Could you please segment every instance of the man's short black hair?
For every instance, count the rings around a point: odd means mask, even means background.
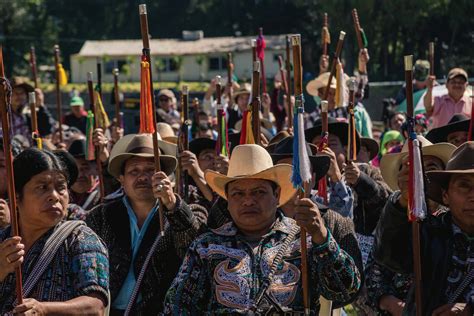
[[[272,188],[272,192],[274,193],[279,186],[276,182],[270,180],[264,179],[256,179],[259,180],[264,180],[270,183],[270,184]],[[227,197],[228,191],[228,187],[230,183],[237,181],[238,180],[233,180],[235,181],[228,182],[225,186],[225,193]]]

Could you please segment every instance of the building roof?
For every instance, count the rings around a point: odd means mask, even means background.
[[[251,50],[251,39],[256,39],[255,35],[245,37],[224,37],[204,38],[196,40],[168,39],[150,39],[150,49],[152,55],[193,55],[215,53],[221,53]],[[83,45],[80,51],[77,55],[85,57],[116,56],[140,55],[143,47],[141,40],[88,40]],[[280,50],[285,49],[286,41],[286,35],[270,35],[265,37],[266,45],[267,49]]]

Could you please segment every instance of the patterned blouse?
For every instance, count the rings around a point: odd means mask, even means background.
[[[283,216],[280,212],[273,229],[258,242],[252,245],[239,233],[237,227],[231,222],[200,236],[190,247],[178,274],[174,280],[165,298],[165,314],[182,315],[227,314],[246,314],[252,306],[264,279],[268,275],[274,258],[285,239],[296,224],[294,220]],[[361,275],[352,257],[342,250],[328,230],[328,240],[322,245],[313,244],[309,235],[307,240],[308,250],[308,272],[310,288],[311,314],[317,315],[319,308],[319,295],[334,301],[343,301],[358,291],[361,284]],[[303,311],[300,264],[301,266],[300,242],[299,233],[291,243],[271,282],[268,291],[273,298],[281,307],[296,311]],[[264,300],[261,309],[269,310],[271,306]]]
[[[98,237],[92,230],[83,224],[73,231],[56,253],[55,257],[38,282],[29,296],[39,301],[66,301],[81,296],[85,296],[93,293],[101,295],[103,301],[106,305],[108,300],[109,267],[107,250]],[[28,278],[35,265],[48,238],[61,223],[51,229],[35,242],[25,255],[22,267],[23,281]],[[15,289],[15,275],[11,272],[0,284],[0,315],[8,314],[14,308],[13,304],[16,298]],[[0,242],[10,237],[10,227],[0,231]]]

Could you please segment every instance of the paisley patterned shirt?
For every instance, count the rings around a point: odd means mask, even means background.
[[[268,275],[274,259],[285,239],[293,229],[299,230],[294,220],[286,217],[279,213],[272,230],[262,238],[254,250],[240,233],[235,225],[231,222],[200,236],[191,246],[176,277],[167,293],[165,301],[165,315],[241,314],[247,314],[253,305],[263,281]],[[343,301],[358,291],[361,284],[361,275],[352,257],[342,250],[329,231],[327,241],[321,245],[312,244],[309,234],[307,239],[308,253],[308,280],[311,304],[311,314],[316,315],[319,310],[319,295],[331,300]],[[285,309],[296,311],[304,311],[300,268],[301,262],[300,241],[299,234],[292,240],[268,288],[268,292],[275,302]],[[260,310],[268,311],[271,307],[267,300],[260,306]]]

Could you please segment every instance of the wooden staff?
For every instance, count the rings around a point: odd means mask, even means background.
[[[12,92],[4,73],[3,57],[2,48],[0,45],[0,72],[1,78],[0,91],[0,110],[2,122],[3,140],[3,144],[5,159],[5,165],[7,177],[6,182],[7,180],[8,199],[10,212],[12,235],[15,236],[20,236],[16,198],[13,164],[13,157],[11,143],[10,115],[11,111],[10,97]],[[16,294],[18,303],[23,304],[22,272],[21,266],[15,267]],[[3,182],[6,179],[2,179]]]
[[[280,75],[282,79],[283,88],[288,99],[289,96],[289,93],[288,86],[286,78],[285,71],[283,63],[283,60],[281,55],[278,55],[278,60],[280,72]]]
[[[229,85],[228,90],[228,106],[232,106],[233,105],[232,90],[233,76],[234,66],[231,52],[228,52],[227,55],[227,67],[228,85]]]
[[[57,111],[57,115],[59,134],[59,138],[61,143],[63,142],[62,121],[62,106],[61,101],[60,80],[60,70],[59,72],[60,54],[59,45],[55,45],[54,48],[54,58],[55,62],[56,78],[56,97]]]
[[[257,56],[256,47],[256,40],[254,39],[251,40],[252,54],[252,64],[253,62],[258,60]]]
[[[293,52],[294,76],[294,88],[296,103],[296,107],[303,107],[303,99],[302,76],[301,47],[301,39],[300,35],[294,35],[291,37]],[[302,277],[303,299],[305,315],[310,315],[310,305],[308,281],[307,247],[306,239],[307,235],[306,230],[301,226],[300,236],[301,252],[301,273]],[[308,198],[310,192],[309,183],[304,183],[304,190],[299,192],[299,198]]]
[[[229,155],[228,148],[228,139],[225,114],[225,111],[221,101],[222,85],[221,80],[221,76],[216,76],[216,94],[218,129],[218,137],[216,145],[216,151],[217,155]]]
[[[121,127],[122,123],[121,121],[120,108],[120,100],[118,83],[119,69],[117,68],[116,67],[113,71],[114,85],[114,89],[115,109],[115,114],[117,127]]]
[[[333,77],[335,72],[336,66],[341,54],[345,35],[346,34],[344,31],[340,31],[340,33],[335,53],[333,59],[327,85],[324,93],[323,100],[327,100],[331,83]]]
[[[152,73],[149,38],[150,38],[148,26],[147,11],[146,4],[140,4],[139,7],[140,23],[142,40],[143,44],[143,48],[142,52],[145,57],[146,61],[150,64],[149,70],[150,82],[150,91],[152,103],[153,115],[153,125],[156,129],[156,119],[155,100],[153,86]],[[152,134],[153,144],[155,171],[157,172],[161,171],[160,160],[160,153],[158,145],[158,137],[156,132]],[[162,203],[159,204],[160,226],[160,234],[164,237],[164,215]]]
[[[189,124],[190,126],[189,117],[189,108],[188,110],[189,102],[189,94],[187,85],[182,85],[181,102],[181,131],[179,139],[178,148],[179,153],[189,150]],[[181,177],[183,181],[183,185],[178,187],[183,191],[180,190],[179,195],[182,196],[185,202],[189,202],[189,176],[187,171],[183,171],[182,166],[180,160],[180,169]]]
[[[413,92],[413,87],[412,83],[413,77],[412,73],[413,69],[413,55],[404,56],[406,90],[407,110],[408,132],[410,136],[408,137],[410,178],[408,185],[408,193],[409,191],[408,201],[409,209],[411,209],[412,202],[414,201],[414,188],[413,175],[414,171],[413,140],[412,135],[416,135],[414,132],[414,115]],[[419,223],[416,219],[412,221],[412,235],[414,263],[414,275],[415,291],[416,313],[417,316],[423,315],[422,304],[422,282],[420,238],[420,227]]]
[[[97,91],[98,91],[101,98],[102,98],[102,63],[101,63],[98,58],[97,63]]]
[[[430,76],[434,76],[435,75],[434,66],[434,42],[430,42],[429,45],[429,56],[430,68],[429,72]]]
[[[260,62],[255,60],[253,66],[252,89],[252,99],[251,103],[252,123],[252,128],[254,139],[256,144],[260,145],[260,106],[261,102],[260,97]]]
[[[293,120],[292,122],[293,114],[293,108],[291,105],[291,94],[292,96],[291,88],[291,68],[290,51],[291,40],[290,35],[286,35],[286,59],[285,63],[286,70],[288,94],[287,95],[287,101],[289,110],[288,113],[288,127],[290,130],[293,126]]]
[[[328,43],[327,39],[323,38],[322,43],[322,45],[323,55],[326,56],[328,55]],[[328,15],[325,11],[323,18],[323,30],[326,28],[328,31]],[[325,34],[324,36],[326,36]]]
[[[356,135],[355,116],[354,112],[355,102],[355,95],[356,81],[354,77],[351,77],[348,82],[349,92],[349,100],[348,109],[349,119],[348,117],[349,124],[348,135],[347,158],[347,162],[352,162],[357,160],[357,152]]]
[[[28,93],[28,99],[31,115],[31,122],[32,138],[35,143],[37,148],[41,150],[43,149],[41,136],[38,130],[37,116],[36,105],[36,97],[35,92],[32,92]]]
[[[473,141],[474,139],[474,99],[474,81],[471,86],[471,117],[468,135],[468,141]]]
[[[35,46],[31,46],[30,51],[30,65],[32,73],[32,76],[34,84],[35,89],[38,88],[37,68],[36,63]]]
[[[321,136],[321,140],[318,146],[318,152],[322,152],[328,145],[328,101],[322,99],[321,104],[321,129],[322,127]],[[318,195],[323,198],[324,204],[328,205],[327,184],[327,180],[326,175],[319,180],[318,185]]]
[[[361,28],[357,10],[355,7],[352,11],[352,15],[354,24],[354,27],[357,39],[359,50],[360,50],[364,49],[364,45],[361,32]]]
[[[87,72],[87,79],[88,91],[90,103],[90,109],[94,115],[95,119],[94,120],[94,125],[95,129],[101,128],[105,131],[105,126],[99,126],[99,120],[97,119],[95,102],[94,93],[93,83],[92,72]],[[100,153],[98,145],[96,148],[96,166],[99,178],[99,190],[101,202],[105,196],[105,190],[103,178],[103,174],[102,163],[100,159]]]

